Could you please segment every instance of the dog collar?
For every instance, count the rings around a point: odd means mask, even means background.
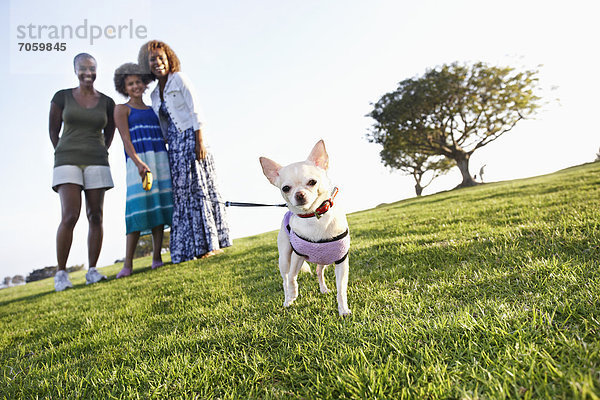
[[[334,187],[332,191],[331,197],[323,202],[315,211],[316,212],[305,214],[297,214],[299,217],[304,218],[308,218],[315,217],[318,219],[324,214],[332,207],[333,207],[333,201],[338,192],[338,188]]]

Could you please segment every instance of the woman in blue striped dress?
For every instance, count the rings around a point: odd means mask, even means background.
[[[126,208],[126,256],[122,270],[117,274],[117,278],[131,275],[133,257],[140,235],[152,233],[153,245],[153,253],[152,270],[162,265],[161,252],[164,228],[171,225],[173,210],[172,187],[168,156],[158,119],[152,108],[145,105],[142,96],[150,80],[148,76],[141,73],[138,64],[129,63],[123,65],[116,70],[114,79],[116,91],[129,97],[128,103],[115,106],[115,122],[121,136],[125,150],[127,191]],[[152,173],[154,181],[149,191],[143,190],[142,179],[148,170]]]

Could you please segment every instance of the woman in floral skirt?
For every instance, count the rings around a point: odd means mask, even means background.
[[[201,114],[194,90],[188,78],[180,70],[180,62],[171,48],[163,42],[154,40],[143,45],[139,51],[138,62],[142,67],[147,69],[158,82],[151,95],[153,109],[159,117],[161,127],[168,144],[168,152],[173,188],[173,220],[170,238],[171,259],[173,263],[178,263],[196,258],[208,257],[222,252],[222,248],[231,246],[224,204],[217,188],[214,161],[203,140]]]

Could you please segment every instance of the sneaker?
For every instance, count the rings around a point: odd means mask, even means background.
[[[73,286],[69,279],[67,271],[63,270],[59,270],[56,274],[54,278],[55,284],[54,283],[56,292],[62,291]]]
[[[104,280],[108,278],[107,277],[98,272],[95,267],[91,267],[86,274],[86,285],[87,285],[99,282],[100,280]]]

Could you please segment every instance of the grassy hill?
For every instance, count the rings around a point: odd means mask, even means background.
[[[0,291],[0,398],[293,398],[599,398],[600,385],[600,163],[592,163],[535,178],[495,183],[400,202],[349,215],[353,245],[350,255],[349,303],[354,315],[345,319],[338,317],[335,294],[320,295],[315,275],[300,275],[300,297],[290,309],[283,309],[283,293],[277,264],[276,231],[240,240],[222,256],[149,270],[150,259],[137,260],[133,277],[85,286],[83,271],[71,275],[75,288],[55,294],[52,279]],[[112,279],[121,267],[117,265],[102,269]],[[327,272],[329,287],[335,288],[332,267]]]

